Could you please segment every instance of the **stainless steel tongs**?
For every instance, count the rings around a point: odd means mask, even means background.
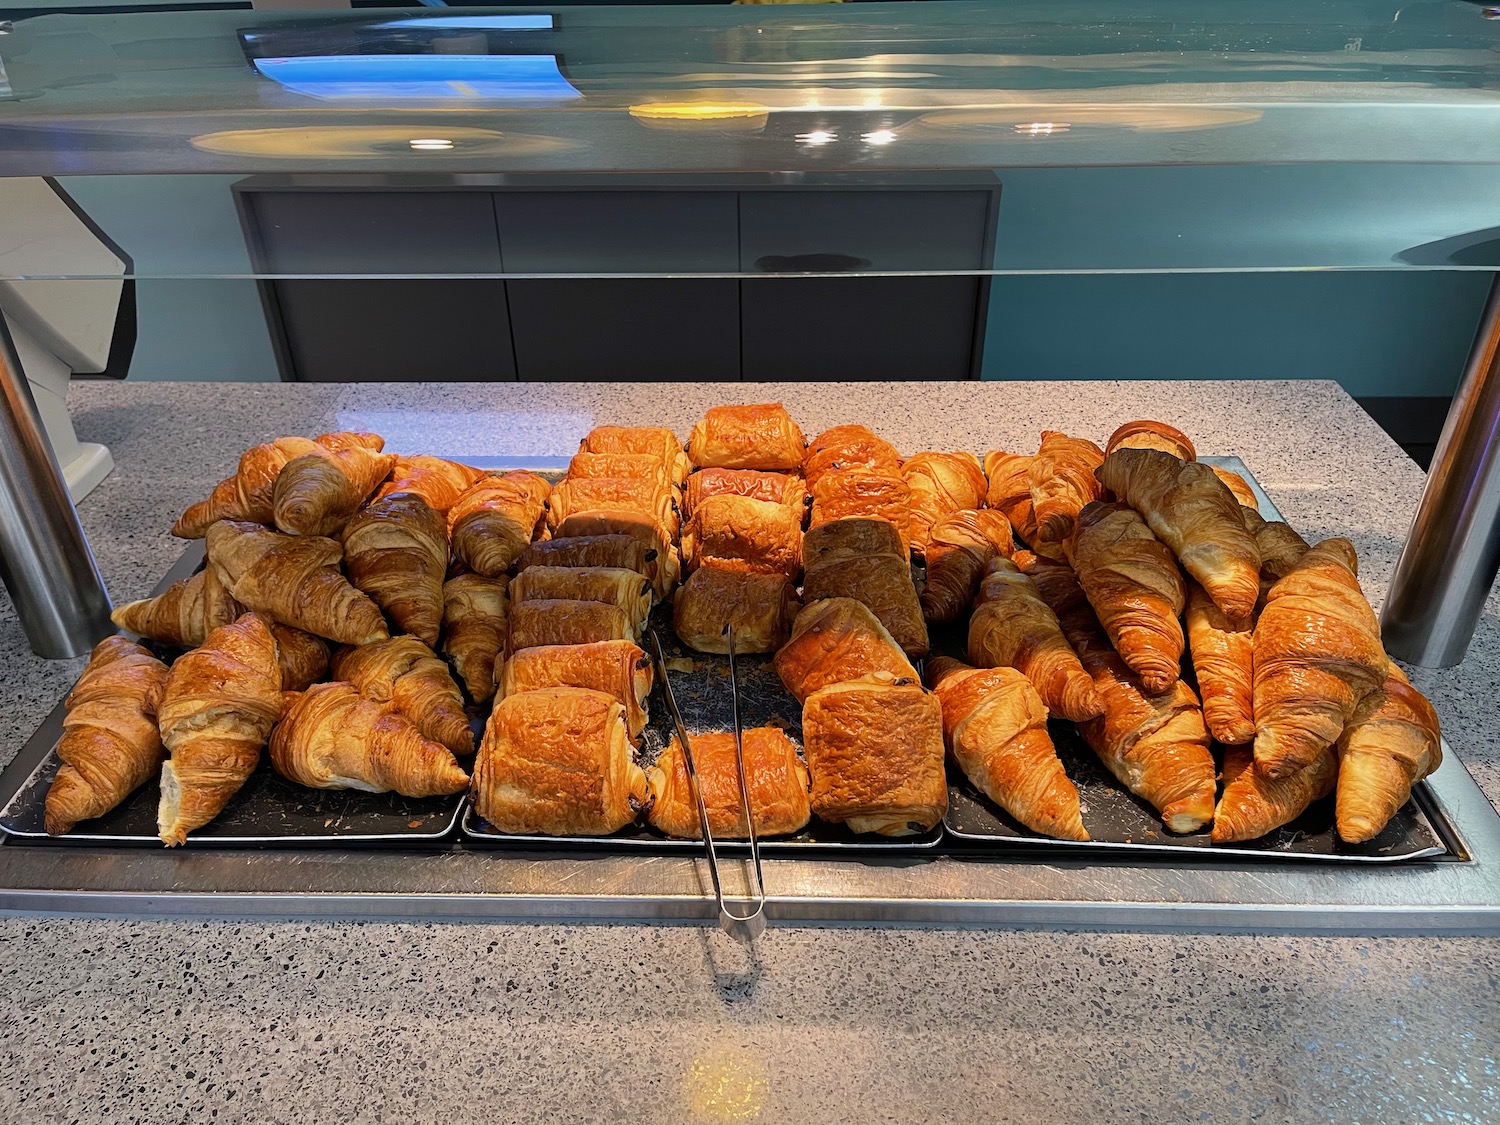
[[[688,734],[673,693],[662,646],[658,635],[653,628],[650,635],[667,705],[681,746],[697,809],[719,913],[720,926],[724,931],[741,940],[750,941],[764,932],[766,925],[766,898],[757,836],[744,761],[743,736],[737,680],[732,626],[726,626],[735,750],[741,805],[747,823],[751,862],[750,913],[742,914],[732,911],[726,901],[707,809]]]

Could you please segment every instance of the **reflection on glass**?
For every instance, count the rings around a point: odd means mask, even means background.
[[[258,58],[252,61],[256,71],[291,91],[319,99],[443,100],[462,99],[538,103],[565,101],[581,98],[581,94],[561,73],[556,55],[380,55],[372,54]]]

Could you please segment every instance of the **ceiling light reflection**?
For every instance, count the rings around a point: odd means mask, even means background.
[[[1046,136],[1069,131],[1070,123],[1045,121],[1043,122],[1017,123],[1014,128],[1017,133],[1030,136]]]
[[[862,138],[867,144],[881,146],[894,142],[898,137],[892,129],[882,129],[863,134]]]
[[[826,145],[839,139],[837,133],[826,129],[818,129],[806,133],[796,134],[795,139],[800,143],[815,146]]]
[[[445,151],[454,149],[454,141],[446,138],[414,138],[409,141],[410,148],[417,151]]]

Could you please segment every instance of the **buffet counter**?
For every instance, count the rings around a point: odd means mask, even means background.
[[[1222,1119],[1485,1117],[1498,1111],[1494,1025],[1500,946],[1495,938],[1258,937],[1171,933],[1172,911],[1155,902],[1154,932],[1096,934],[792,928],[788,911],[750,951],[700,928],[58,919],[15,914],[1,922],[12,1001],[5,1048],[17,1075],[0,1095],[19,1120],[109,1103],[112,1117],[306,1119],[324,1108],[347,1113],[348,1080],[360,1082],[362,1104],[392,1119],[446,1116],[481,1103],[490,1117],[593,1119],[645,1112],[651,1121],[850,1116],[856,1106],[910,1119],[1195,1119],[1206,1104]],[[867,422],[902,449],[1025,447],[1044,426],[1101,438],[1122,418],[1163,417],[1193,434],[1204,453],[1238,454],[1289,522],[1311,540],[1346,534],[1359,549],[1363,588],[1379,606],[1423,482],[1417,467],[1331,382],[678,385],[80,385],[69,396],[80,437],[109,444],[119,468],[80,508],[114,600],[144,596],[183,553],[166,531],[176,514],[207,493],[243,447],[281,434],[364,428],[385,434],[391,448],[515,464],[567,454],[592,424],[666,422],[683,434],[704,409],[730,398],[783,401],[809,432],[841,422]],[[1463,667],[1413,676],[1440,712],[1447,741],[1493,803],[1500,791],[1494,704],[1500,679],[1500,628],[1493,598]],[[9,671],[1,726],[7,762],[70,685],[84,663],[36,660],[7,606],[0,630]],[[888,869],[829,864],[820,889],[827,897],[920,876],[915,863]],[[504,878],[545,891],[549,860],[486,857]],[[1100,927],[1142,925],[1147,913],[1112,908],[1109,870],[1097,875]],[[158,898],[136,901],[135,913],[170,913],[175,880],[166,876]],[[623,860],[617,892],[669,860]],[[252,879],[253,852],[225,864],[226,879]],[[1048,921],[1044,913],[981,914],[992,923]],[[162,857],[144,853],[96,861],[120,870]],[[310,900],[285,912],[328,917],[340,911]],[[265,912],[241,900],[225,899],[220,916]],[[951,863],[982,883],[984,864]],[[675,892],[684,904],[702,901],[686,884]],[[445,909],[399,911],[418,919]],[[1334,913],[1321,929],[1347,928]]]

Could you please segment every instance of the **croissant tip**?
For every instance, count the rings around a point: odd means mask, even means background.
[[[1384,824],[1377,824],[1372,818],[1362,817],[1339,818],[1336,823],[1338,837],[1346,843],[1355,844],[1364,843],[1374,838],[1384,828]]]

